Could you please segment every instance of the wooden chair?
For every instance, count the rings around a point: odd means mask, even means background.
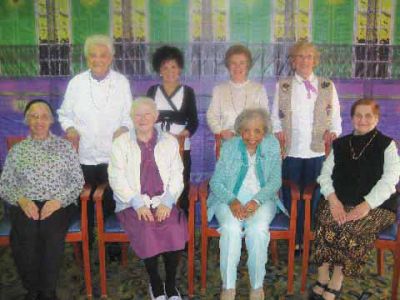
[[[289,181],[284,181],[283,184],[291,189],[291,205],[290,218],[282,213],[277,214],[270,225],[270,235],[271,241],[284,239],[288,241],[288,267],[287,290],[288,295],[293,294],[294,272],[295,241],[297,214],[297,201],[299,201],[300,195],[299,191],[296,185]],[[209,222],[207,218],[207,201],[209,189],[208,180],[200,184],[199,192],[199,196],[201,208],[201,289],[203,294],[206,289],[207,263],[208,239],[211,237],[219,237],[220,235],[217,230],[219,226],[218,222],[215,217]],[[311,199],[312,195],[311,190],[308,186],[304,193],[304,197]]]
[[[66,237],[66,242],[73,243],[75,256],[83,267],[86,290],[87,297],[92,299],[92,289],[91,278],[90,263],[89,250],[87,216],[87,204],[90,194],[90,186],[85,185],[80,195],[81,207],[80,216],[73,220],[68,230]],[[4,219],[0,221],[0,246],[5,246],[9,245],[9,235],[11,227],[9,218],[6,211]],[[26,138],[22,136],[10,136],[5,139],[8,151],[15,144]],[[80,250],[82,252],[83,260],[82,262]]]
[[[124,266],[127,260],[126,257],[126,252],[129,242],[128,237],[121,226],[115,214],[110,216],[105,219],[103,217],[102,200],[105,189],[109,186],[107,182],[106,184],[100,185],[96,190],[93,196],[96,208],[96,216],[98,236],[99,267],[100,275],[100,279],[101,297],[106,299],[107,295],[106,260],[105,249],[106,243],[123,243],[122,260]],[[188,292],[190,296],[193,295],[194,289],[194,229],[191,227],[193,223],[189,215],[188,225],[189,229],[188,256]],[[197,187],[191,185],[189,192],[189,199],[193,199],[197,197]],[[180,138],[179,141],[180,150],[179,151],[182,158],[183,150],[184,139]]]
[[[400,196],[398,196],[398,204],[397,219],[396,223],[391,226],[380,233],[377,240],[375,242],[375,247],[377,250],[377,271],[379,275],[384,275],[384,250],[389,250],[393,253],[394,259],[392,282],[392,300],[396,300],[397,298],[399,281],[400,267]],[[301,287],[300,292],[304,293],[306,288],[306,284],[308,271],[310,248],[311,241],[315,240],[315,235],[312,229],[310,220],[311,218],[311,205],[309,200],[305,198],[305,215],[304,238],[303,248],[304,250],[302,260]],[[398,186],[398,193],[400,193],[400,189]]]

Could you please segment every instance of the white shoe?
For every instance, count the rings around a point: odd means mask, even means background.
[[[151,284],[149,284],[149,289],[150,299],[153,300],[167,300],[166,296],[165,295],[161,295],[156,298],[154,296],[152,290]]]

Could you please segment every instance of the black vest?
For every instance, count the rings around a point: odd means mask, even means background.
[[[370,132],[361,136],[351,134],[340,138],[334,141],[333,145],[334,155],[334,167],[332,175],[333,185],[338,198],[345,206],[355,206],[364,201],[363,197],[369,193],[382,176],[384,163],[384,152],[391,142],[393,140],[376,130]],[[396,192],[379,207],[396,212],[397,207],[396,198]],[[350,141],[356,157],[363,151],[361,155],[357,160],[352,158],[352,154]],[[374,135],[374,137],[368,146],[366,146]]]

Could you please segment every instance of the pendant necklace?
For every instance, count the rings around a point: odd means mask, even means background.
[[[377,131],[375,131],[375,132],[368,142],[365,145],[361,150],[357,156],[355,152],[355,151],[352,145],[352,137],[350,138],[349,143],[351,155],[351,158],[354,160],[358,160],[362,155],[366,149],[371,143],[377,134]]]

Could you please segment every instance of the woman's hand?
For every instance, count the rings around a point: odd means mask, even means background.
[[[220,133],[221,137],[225,140],[231,139],[234,135],[234,134],[235,133],[230,130],[222,130]]]
[[[171,209],[168,207],[162,204],[159,204],[156,210],[156,217],[158,222],[161,222],[168,218],[170,215]]]
[[[247,213],[244,207],[239,200],[235,199],[229,204],[232,213],[234,217],[240,220],[242,220],[246,218],[247,217]]]
[[[190,132],[186,129],[182,130],[178,135],[178,137],[181,136],[185,137],[189,137],[190,136]]]
[[[79,143],[80,137],[79,132],[73,127],[69,127],[66,131],[66,139],[72,143],[73,146],[77,151],[79,147]]]
[[[127,127],[123,126],[122,126],[116,130],[113,134],[113,140],[114,140],[120,136],[122,134],[129,131],[129,129]]]
[[[280,145],[281,152],[281,156],[283,157],[287,156],[285,154],[286,141],[286,137],[284,132],[282,131],[278,132],[273,133],[278,140]]]
[[[24,212],[27,217],[34,220],[39,220],[39,210],[35,203],[31,200],[24,197],[23,197],[17,201],[19,205]]]
[[[61,202],[58,200],[53,199],[53,200],[46,201],[46,202],[43,206],[40,213],[40,219],[43,220],[47,218],[53,214],[56,211],[61,208]]]
[[[368,215],[368,214],[371,209],[369,205],[366,201],[364,201],[356,206],[351,210],[349,212],[346,217],[346,220],[349,221],[355,221],[363,218]]]
[[[256,211],[259,207],[259,205],[256,200],[251,200],[249,201],[248,201],[244,207],[244,208],[246,212],[246,218],[251,217]]]
[[[143,207],[138,208],[136,212],[137,212],[138,218],[139,221],[143,219],[144,221],[148,221],[152,222],[154,221],[154,217],[150,209],[146,206],[141,206]]]
[[[334,220],[340,225],[343,225],[347,220],[346,213],[344,209],[343,204],[340,202],[335,193],[333,193],[328,196],[328,199],[330,207],[330,211]]]

